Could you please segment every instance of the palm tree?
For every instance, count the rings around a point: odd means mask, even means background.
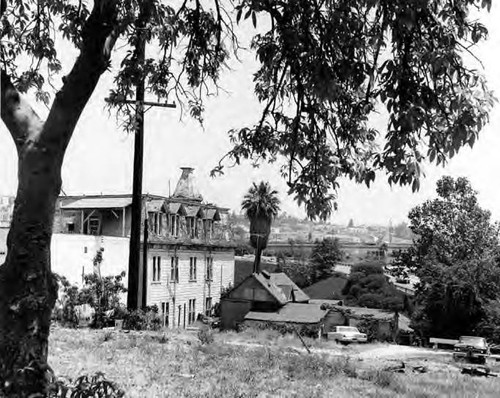
[[[280,201],[277,196],[278,192],[272,189],[269,183],[263,181],[258,185],[254,183],[245,196],[242,202],[242,208],[250,222],[250,243],[256,250],[254,265],[254,272],[260,272],[260,267],[261,253],[267,246],[268,239],[270,234],[272,220],[276,217],[280,209]]]

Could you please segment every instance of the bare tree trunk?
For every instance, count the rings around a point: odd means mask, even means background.
[[[7,241],[7,255],[5,263],[0,268],[0,396],[19,397],[46,396],[49,378],[51,372],[47,362],[51,313],[57,297],[57,284],[51,271],[50,260],[50,246],[56,201],[61,187],[61,168],[65,152],[79,118],[109,61],[110,53],[116,40],[114,29],[117,13],[117,0],[95,0],[93,9],[82,33],[81,51],[61,90],[57,93],[46,121],[42,121],[16,90],[5,70],[1,70],[1,117],[15,142],[18,154],[18,187],[12,221]]]
[[[54,161],[53,152],[40,150],[36,145],[23,151],[19,160],[19,183],[11,227],[8,237],[8,251],[6,261],[0,268],[0,378],[3,382],[6,395],[11,396],[24,396],[45,390],[47,367],[48,341],[51,313],[57,297],[57,285],[50,268],[50,248],[55,202],[60,189],[60,164]]]
[[[262,253],[262,249],[261,247],[257,247],[254,262],[254,268],[253,272],[255,273],[259,273],[260,271],[261,257]]]

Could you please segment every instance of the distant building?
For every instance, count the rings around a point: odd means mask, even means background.
[[[208,313],[214,305],[219,302],[222,289],[226,288],[234,281],[234,246],[227,222],[228,209],[204,202],[194,184],[191,168],[183,168],[173,196],[143,195],[141,230],[146,232],[144,226],[147,219],[147,233],[142,235],[141,262],[139,272],[138,305],[157,305],[167,327],[185,327],[194,322],[199,313]],[[115,275],[128,269],[129,243],[131,223],[132,195],[93,195],[89,196],[61,196],[57,202],[52,247],[52,270],[69,278],[72,283],[81,283],[84,274],[93,272],[92,259],[99,248],[104,248],[101,275]],[[147,252],[147,265],[142,264],[144,246]]]
[[[0,196],[0,228],[9,228],[12,216],[14,205],[15,198],[12,196]]]

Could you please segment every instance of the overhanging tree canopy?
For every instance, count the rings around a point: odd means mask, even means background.
[[[300,203],[305,203],[308,216],[327,218],[335,206],[334,200],[340,177],[346,177],[370,185],[378,171],[386,173],[390,184],[410,185],[415,192],[419,187],[422,160],[427,159],[440,165],[453,156],[466,144],[473,145],[487,120],[493,97],[480,73],[475,68],[472,52],[474,45],[486,37],[487,29],[470,15],[473,10],[491,6],[491,1],[389,0],[294,0],[288,1],[242,0],[237,7],[239,18],[252,16],[255,21],[271,19],[269,30],[255,36],[252,45],[261,66],[254,76],[256,95],[265,107],[262,116],[254,126],[234,129],[230,134],[235,147],[226,155],[237,163],[246,158],[273,161],[280,157],[287,159],[281,170],[289,185],[290,191]],[[380,109],[381,103],[389,115],[385,131],[378,131],[370,126],[370,120]],[[223,161],[214,172],[223,170]]]
[[[395,2],[391,0],[288,0],[238,0],[233,18],[233,3],[220,0],[188,0],[172,3],[159,0],[0,0],[0,21],[1,117],[15,142],[19,158],[19,185],[9,237],[7,258],[0,270],[0,379],[10,381],[0,386],[10,390],[1,392],[14,397],[20,384],[26,394],[45,393],[50,316],[56,296],[56,284],[50,271],[50,245],[55,203],[61,187],[61,165],[73,131],[102,74],[109,68],[111,54],[117,42],[127,44],[111,94],[128,130],[133,127],[134,117],[121,100],[129,97],[138,81],[145,77],[147,90],[161,100],[175,96],[187,103],[193,116],[202,119],[201,95],[215,82],[235,40],[232,28],[233,19],[250,18],[255,24],[270,20],[270,30],[255,36],[253,46],[261,66],[255,76],[255,92],[264,105],[263,117],[255,126],[235,130],[230,134],[235,146],[229,155],[237,162],[244,158],[273,160],[282,155],[289,162],[281,169],[298,201],[305,203],[309,217],[330,215],[339,178],[345,176],[369,184],[378,170],[388,172],[391,184],[410,184],[417,190],[422,159],[442,163],[466,144],[473,144],[486,121],[493,97],[478,72],[464,64],[464,54],[487,35],[485,27],[468,17],[471,9],[490,7],[491,1],[412,0]],[[55,41],[58,31],[79,50],[79,55],[50,104],[48,84],[61,69]],[[20,94],[30,89],[51,108],[46,121],[41,120]],[[388,132],[378,133],[367,123],[381,101],[389,113]],[[160,50],[158,56],[139,62],[135,46],[141,35]]]

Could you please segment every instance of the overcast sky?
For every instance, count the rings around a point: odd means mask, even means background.
[[[227,133],[229,129],[252,124],[258,120],[262,108],[253,96],[252,74],[258,66],[251,53],[241,53],[241,63],[232,62],[232,70],[223,74],[220,84],[226,91],[207,101],[204,128],[187,116],[180,120],[180,110],[160,108],[148,111],[145,122],[144,192],[169,195],[169,183],[173,192],[182,166],[194,166],[197,184],[205,200],[238,211],[244,194],[253,181],[268,180],[279,192],[283,211],[303,218],[305,214],[286,194],[286,184],[282,181],[277,165],[263,165],[258,170],[247,164],[226,170],[226,175],[213,179],[209,177],[209,172],[230,147]],[[442,175],[467,176],[479,194],[480,204],[491,211],[494,219],[500,220],[499,185],[497,175],[500,170],[500,122],[499,103],[490,115],[490,123],[483,131],[473,149],[464,148],[445,168],[425,165],[425,175],[418,193],[412,195],[410,187],[390,187],[382,174],[370,189],[347,181],[341,184],[338,201],[339,209],[331,218],[332,223],[346,223],[352,218],[356,224],[388,224],[391,219],[395,223],[405,220],[409,210],[415,205],[435,196],[435,183]],[[104,101],[112,80],[112,73],[107,73],[101,80],[79,122],[67,152],[63,169],[63,189],[67,194],[130,193],[132,188],[133,137],[121,131],[114,117],[104,110]],[[490,31],[490,38],[475,52],[483,62],[490,87],[500,96],[500,58],[497,54],[500,50],[500,6],[494,1],[491,14],[483,13],[481,18]],[[0,194],[14,194],[16,189],[17,160],[14,145],[3,123],[0,123]],[[69,69],[76,53],[65,48],[62,55],[64,68]],[[42,104],[33,104],[43,118],[48,112]]]

